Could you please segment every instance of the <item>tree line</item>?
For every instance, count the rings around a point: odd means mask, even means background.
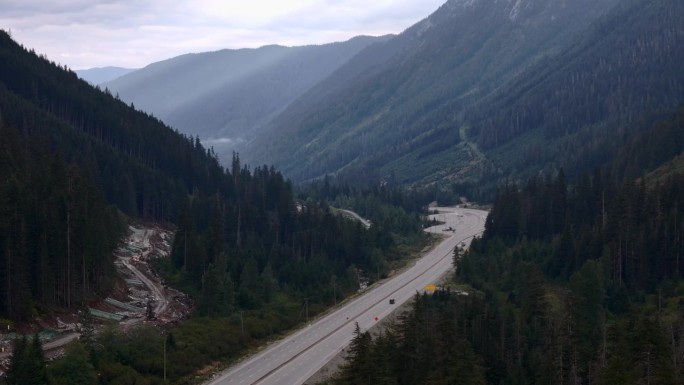
[[[507,181],[497,192],[481,238],[474,240],[468,252],[453,254],[457,271],[454,283],[468,292],[468,296],[447,289],[432,296],[417,296],[410,311],[393,328],[374,339],[358,330],[348,359],[335,383],[422,383],[453,383],[450,372],[461,372],[465,363],[472,371],[467,378],[475,383],[510,384],[542,383],[579,384],[681,383],[684,378],[684,309],[681,305],[684,245],[684,176],[676,171],[682,144],[682,107],[665,119],[646,124],[650,127],[625,140],[614,161],[570,179],[562,169],[552,174],[541,174],[522,182]],[[449,360],[453,352],[443,348],[455,344],[458,340],[460,358]]]
[[[216,196],[218,181],[229,178],[211,150],[204,149],[197,139],[188,138],[171,130],[156,119],[127,106],[109,94],[93,88],[69,71],[16,44],[6,32],[0,32],[0,128],[3,138],[0,189],[0,260],[1,304],[0,317],[21,321],[37,313],[48,312],[55,307],[79,307],[94,294],[102,293],[110,288],[115,278],[112,252],[126,228],[124,218],[176,222],[182,203],[190,199],[199,203]]]
[[[205,149],[197,138],[188,137],[171,129],[154,117],[123,103],[108,92],[97,89],[77,77],[74,72],[57,65],[18,45],[4,32],[0,32],[0,55],[3,65],[0,71],[0,120],[18,130],[23,138],[40,137],[49,151],[60,154],[65,162],[76,164],[87,170],[102,189],[108,201],[115,205],[128,216],[145,219],[175,222],[178,211],[187,196],[203,199],[214,194],[218,181],[223,178],[224,171],[212,149]]]
[[[482,352],[490,370],[490,382],[501,383],[508,377],[523,382],[535,381],[580,384],[655,383],[678,383],[682,382],[681,329],[682,309],[679,304],[682,270],[680,259],[683,248],[681,223],[684,177],[676,175],[656,184],[646,184],[645,179],[617,184],[597,170],[592,177],[585,175],[570,188],[566,187],[562,173],[543,182],[534,179],[521,188],[510,185],[502,189],[487,221],[485,234],[459,262],[458,277],[484,294],[477,313],[485,326],[476,338],[494,342],[493,346],[475,345],[475,350]]]
[[[228,189],[235,198],[230,200],[218,195],[210,202],[199,203],[189,200],[179,215],[178,229],[170,260],[159,267],[178,285],[197,295],[200,315],[228,316],[235,311],[260,309],[272,302],[295,301],[316,309],[330,305],[357,290],[361,280],[377,281],[388,273],[388,258],[402,255],[397,249],[408,236],[419,242],[423,238],[420,218],[415,212],[412,216],[400,209],[389,218],[387,206],[368,207],[364,213],[375,219],[367,230],[358,222],[335,213],[321,194],[309,195],[303,191],[296,200],[292,187],[281,174],[271,167],[257,167],[252,171],[241,165],[239,155],[234,154],[231,177],[222,188]]]
[[[157,262],[166,282],[191,293],[196,302],[196,312],[191,319],[168,329],[165,337],[151,327],[123,333],[110,327],[96,335],[88,331],[92,320],[82,319],[82,340],[71,345],[64,358],[48,366],[48,383],[71,383],[83,377],[84,384],[91,384],[96,372],[100,381],[115,384],[122,383],[161,384],[165,375],[170,383],[188,383],[199,369],[213,362],[234,359],[247,349],[291,328],[357,291],[361,280],[374,281],[387,274],[387,255],[401,255],[396,249],[404,235],[417,236],[403,229],[403,220],[365,229],[360,223],[337,214],[322,200],[311,198],[295,201],[290,184],[274,168],[258,167],[252,171],[241,165],[237,153],[233,160],[231,178],[222,182],[234,189],[235,201],[217,193],[211,202],[189,200],[178,215],[180,219],[171,257]],[[409,227],[422,233],[419,221]],[[20,372],[31,365],[17,364]],[[39,358],[31,356],[25,360],[33,362]],[[409,222],[415,217],[407,216]]]
[[[438,384],[442,383],[513,384],[544,383],[567,384],[630,384],[645,383],[678,384],[684,379],[684,309],[681,305],[682,253],[684,249],[682,222],[684,176],[673,174],[665,180],[648,184],[642,179],[618,185],[599,169],[569,185],[562,170],[553,176],[533,178],[521,186],[510,183],[499,190],[482,238],[474,240],[468,253],[453,255],[457,268],[456,283],[467,288],[468,296],[446,289],[431,295],[418,295],[408,313],[394,326],[373,340],[368,333],[357,331],[347,361],[333,383]]]
[[[87,171],[75,164],[66,163],[59,154],[52,153],[39,137],[23,141],[17,130],[0,123],[0,173],[3,177],[0,181],[0,283],[4,289],[0,291],[0,316],[21,322],[33,316],[36,311],[45,312],[54,307],[70,307],[81,304],[93,293],[100,293],[110,287],[113,279],[113,251],[126,228],[123,219],[114,207],[107,202],[101,189]]]
[[[680,102],[684,92],[684,84],[679,67],[683,59],[681,51],[676,48],[683,37],[684,31],[679,15],[684,10],[680,2],[671,0],[660,0],[654,3],[644,1],[624,0],[610,14],[593,25],[586,37],[558,57],[546,60],[517,79],[488,103],[484,103],[469,111],[467,119],[472,123],[472,133],[476,134],[480,146],[485,149],[495,148],[526,132],[540,129],[547,140],[569,135],[587,126],[604,129],[635,121],[646,111],[668,110]]]
[[[157,265],[167,281],[190,293],[197,303],[196,318],[172,330],[178,342],[168,353],[176,369],[168,371],[171,381],[180,382],[210,361],[227,360],[268,337],[288,329],[357,291],[362,281],[374,281],[388,274],[387,256],[398,256],[403,237],[422,237],[419,217],[400,211],[367,230],[360,223],[338,216],[320,197],[295,196],[291,183],[271,166],[249,167],[235,154],[228,169],[221,166],[213,151],[205,149],[197,139],[180,135],[154,118],[126,105],[106,91],[96,90],[77,78],[74,73],[16,44],[4,31],[0,35],[0,129],[4,138],[0,146],[0,263],[2,317],[18,321],[62,307],[77,308],[111,288],[116,278],[112,253],[131,218],[168,222],[178,226],[171,257]],[[109,384],[134,379],[159,383],[162,376],[159,359],[141,353],[155,350],[156,337],[145,330],[128,335],[111,331],[71,353],[80,358],[83,348],[87,356],[82,369],[89,373],[94,367]],[[102,354],[102,346],[116,354]]]
[[[450,384],[479,385],[486,383],[484,362],[474,351],[464,333],[469,324],[459,305],[461,300],[447,290],[439,290],[434,295],[417,294],[410,308],[397,323],[373,339],[368,331],[362,332],[357,325],[352,341],[347,350],[348,355],[338,374],[330,383],[340,385],[385,384]]]

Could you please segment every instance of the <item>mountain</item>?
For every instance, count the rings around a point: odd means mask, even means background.
[[[516,176],[563,167],[572,175],[607,162],[617,155],[627,138],[647,127],[662,114],[669,114],[684,101],[684,51],[680,49],[684,38],[684,3],[672,0],[643,1],[637,0],[623,1],[605,17],[600,19],[563,53],[543,61],[467,111],[464,120],[469,135],[504,175]],[[632,169],[638,173],[647,169],[650,164],[637,165],[643,169]]]
[[[458,119],[466,107],[478,101],[544,58],[561,53],[594,21],[613,7],[618,0],[593,1],[537,0],[504,1],[482,0],[450,0],[430,16],[389,41],[367,48],[325,81],[326,87],[315,87],[278,116],[242,152],[255,160],[275,163],[296,180],[315,178],[328,173],[343,173],[376,178],[395,175],[401,183],[411,183],[430,176],[434,180],[459,175],[477,152],[465,144]],[[354,72],[353,67],[368,68],[364,63],[372,63],[366,72]]]
[[[0,294],[0,318],[22,321],[39,312],[58,307],[67,308],[81,305],[92,296],[106,292],[114,283],[113,251],[127,227],[126,218],[176,222],[178,213],[190,195],[199,207],[207,204],[208,197],[214,197],[218,186],[228,182],[216,158],[192,139],[173,131],[156,119],[133,109],[111,95],[94,88],[75,74],[20,46],[3,30],[0,35],[0,131],[3,139],[0,148],[0,252],[2,290]]]
[[[571,178],[587,168],[603,165],[619,153],[622,142],[615,139],[628,137],[674,109],[684,98],[681,66],[682,6],[671,0],[648,2],[641,0],[509,0],[449,0],[432,15],[396,36],[375,40],[355,40],[330,46],[289,48],[270,46],[254,50],[223,51],[184,56],[155,64],[110,83],[110,88],[126,101],[149,110],[188,134],[197,136],[216,149],[224,160],[236,149],[249,164],[275,164],[294,181],[305,181],[331,174],[354,183],[373,183],[383,179],[406,185],[476,185],[491,192],[500,177],[523,178],[542,170],[565,168]],[[302,61],[319,62],[308,54],[352,45],[346,56],[310,78]],[[215,74],[212,91],[197,86],[208,73]],[[235,70],[223,73],[215,69],[221,62]],[[117,86],[131,83],[130,92]]]
[[[103,85],[124,100],[158,117],[168,124],[189,135],[200,137],[204,143],[214,147],[224,160],[229,160],[234,144],[243,140],[257,126],[264,124],[300,95],[333,72],[361,50],[371,45],[389,39],[361,36],[345,42],[315,46],[285,47],[272,45],[254,49],[226,50],[205,53],[184,55],[151,65]]]
[[[646,124],[627,139],[617,152],[610,164],[610,172],[618,180],[630,180],[644,177],[649,184],[661,182],[679,174],[684,174],[684,102],[669,116],[665,119],[659,119],[650,124]]]
[[[99,67],[87,69],[80,70],[76,70],[75,73],[82,79],[88,82],[93,85],[97,85],[114,80],[118,78],[136,70],[128,68],[114,67],[108,66],[110,67]]]

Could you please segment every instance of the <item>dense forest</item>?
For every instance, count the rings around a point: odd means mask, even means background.
[[[325,205],[315,201],[296,203],[292,187],[279,172],[265,166],[249,170],[235,154],[230,169],[223,169],[211,150],[205,150],[197,140],[179,135],[153,118],[131,108],[105,92],[94,89],[70,72],[18,46],[6,33],[2,33],[0,51],[2,58],[0,97],[4,137],[3,148],[3,208],[2,259],[4,316],[16,320],[28,317],[36,304],[71,306],[84,300],[84,293],[106,289],[113,278],[110,254],[122,232],[123,216],[176,223],[179,229],[170,272],[192,292],[209,294],[206,285],[197,285],[205,274],[212,278],[217,265],[232,273],[228,285],[234,285],[241,306],[254,307],[266,298],[252,298],[263,280],[297,291],[315,291],[324,280],[327,286],[339,277],[340,293],[351,293],[354,286],[348,276],[353,273],[353,266],[363,270],[384,263],[383,253],[393,245],[388,226],[374,226],[368,233],[355,223],[334,216]],[[241,281],[260,278],[249,284],[253,289],[246,291]],[[376,246],[376,240],[384,237],[383,246]],[[201,306],[202,314],[214,313]],[[419,234],[419,225],[410,229]],[[10,243],[10,238],[25,241]],[[312,275],[328,269],[329,273]]]
[[[50,151],[60,153],[66,163],[74,163],[89,170],[97,184],[101,186],[108,200],[127,215],[152,220],[173,221],[185,199],[190,195],[197,198],[212,195],[222,177],[223,171],[212,151],[204,149],[197,140],[174,132],[155,118],[134,109],[118,100],[110,94],[96,89],[80,79],[72,72],[36,55],[16,44],[6,32],[0,32],[0,55],[3,64],[0,70],[0,117],[5,124],[14,127],[26,138],[40,136]]]
[[[382,278],[414,247],[424,244],[417,197],[402,196],[401,191],[384,187],[365,192],[329,187],[329,191],[319,194],[315,188],[296,193],[288,180],[271,166],[247,167],[235,153],[229,168],[223,168],[212,150],[203,148],[198,139],[188,138],[170,129],[156,119],[122,103],[108,92],[92,88],[69,71],[17,45],[5,32],[0,33],[0,136],[0,279],[0,318],[20,322],[64,308],[78,309],[110,290],[117,278],[112,253],[131,220],[168,222],[177,228],[171,259],[159,260],[157,266],[167,282],[191,294],[197,308],[193,319],[167,331],[169,371],[165,374],[160,356],[149,354],[163,346],[164,338],[156,330],[143,328],[125,333],[113,329],[94,335],[91,319],[81,319],[81,341],[67,349],[66,358],[50,366],[47,375],[36,383],[83,383],[75,377],[98,374],[105,383],[165,383],[164,376],[173,383],[184,383],[199,369],[218,361],[229,361],[250,348],[301,323],[358,290],[360,285]],[[19,338],[14,345],[18,353],[7,381],[20,384],[42,358],[23,347],[33,344]],[[343,208],[357,208],[365,201],[363,214],[374,218],[368,229],[328,205],[334,200]]]
[[[341,169],[334,184],[327,177],[296,189],[277,169],[267,166],[247,167],[235,153],[225,169],[212,149],[205,149],[198,139],[182,135],[105,90],[94,89],[70,71],[16,44],[8,33],[0,32],[0,267],[0,319],[20,322],[62,308],[75,309],[110,290],[117,278],[111,254],[131,220],[165,222],[177,227],[171,258],[155,262],[166,282],[190,294],[197,306],[193,318],[163,331],[145,327],[124,333],[112,327],[93,334],[93,320],[85,313],[80,321],[82,339],[69,346],[64,359],[45,367],[38,339],[17,338],[7,384],[131,384],[191,383],[202,368],[214,369],[356,292],[363,283],[382,279],[425,239],[419,212],[427,202],[455,203],[463,191],[476,198],[491,197],[494,204],[483,234],[465,254],[455,254],[456,280],[433,295],[419,295],[401,321],[373,340],[369,333],[357,329],[349,358],[335,382],[342,384],[552,383],[567,384],[684,383],[684,262],[684,178],[676,169],[684,169],[684,113],[681,63],[682,3],[674,0],[622,0],[617,8],[596,23],[560,54],[543,58],[538,67],[517,51],[472,95],[475,79],[462,79],[454,68],[471,68],[476,75],[493,51],[482,51],[472,39],[458,41],[471,58],[457,57],[442,48],[459,26],[444,12],[446,29],[431,29],[434,46],[422,44],[420,27],[406,33],[430,57],[401,61],[401,72],[373,73],[374,81],[336,96],[354,103],[332,103],[327,114],[299,117],[308,129],[295,139],[317,140],[313,133],[356,122],[358,135],[322,138],[334,151],[319,151],[309,164],[288,164],[302,179]],[[416,169],[454,185],[446,192],[430,179],[421,180],[428,188],[408,192],[396,187],[416,180]],[[565,46],[582,29],[566,15],[575,32],[547,45],[546,54]],[[508,31],[521,31],[509,25],[484,39],[493,44],[504,35],[529,48]],[[368,229],[339,210],[352,209],[372,222]],[[396,134],[391,140],[367,128],[375,121]],[[407,108],[385,120],[387,101]],[[490,21],[492,28],[509,17],[496,14]],[[446,80],[436,88],[432,68]],[[293,148],[313,149],[283,140]],[[319,122],[333,116],[331,126]]]
[[[543,60],[482,101],[466,111],[464,121],[469,134],[500,170],[499,175],[525,179],[542,168],[548,172],[563,167],[569,176],[577,177],[585,170],[610,163],[624,144],[622,140],[649,126],[648,122],[660,119],[659,114],[667,114],[684,99],[684,78],[680,69],[684,58],[680,48],[684,37],[684,25],[680,16],[684,11],[681,1],[667,0],[650,1],[624,0],[607,15],[596,22],[571,47],[561,54]]]
[[[569,135],[587,126],[613,125],[637,120],[643,111],[669,110],[680,101],[684,92],[684,83],[679,69],[684,57],[678,45],[684,35],[680,16],[684,9],[682,2],[667,0],[652,2],[631,0],[623,1],[610,14],[592,25],[586,35],[566,51],[539,64],[518,78],[487,103],[480,104],[471,110],[469,119],[473,122],[472,134],[477,136],[480,147],[490,150],[530,130],[541,129],[546,140]]]
[[[440,384],[454,383],[493,384],[553,383],[558,384],[681,384],[684,378],[684,310],[682,306],[684,265],[684,175],[671,172],[666,175],[645,172],[668,162],[683,151],[681,136],[683,130],[680,110],[634,137],[642,146],[635,146],[627,139],[620,160],[603,169],[596,169],[569,182],[562,169],[553,175],[539,176],[520,184],[510,182],[499,189],[482,237],[473,241],[469,252],[454,255],[457,272],[454,282],[434,295],[418,295],[411,308],[399,323],[373,340],[368,333],[358,332],[352,345],[351,354],[335,383]],[[643,175],[634,179],[630,159],[636,153],[643,161]],[[654,143],[667,143],[664,150],[669,159],[656,161],[662,154]]]
[[[160,265],[180,287],[185,287],[188,291],[201,293],[198,310],[201,315],[228,315],[235,309],[257,309],[277,298],[276,302],[305,301],[313,309],[332,304],[337,300],[356,291],[362,276],[373,282],[387,274],[389,257],[400,257],[397,248],[409,237],[413,243],[422,244],[423,235],[418,209],[408,212],[404,208],[378,204],[367,209],[374,221],[370,228],[366,229],[358,222],[336,214],[323,197],[302,196],[305,200],[294,201],[292,187],[274,168],[258,167],[252,172],[240,165],[239,156],[234,155],[229,189],[235,189],[236,200],[231,201],[217,197],[203,207],[195,207],[191,201],[181,212],[170,265]],[[199,231],[195,223],[209,223],[205,231]],[[350,199],[362,199],[361,195]]]
[[[0,123],[0,176],[0,277],[2,287],[0,291],[1,315],[10,319],[23,321],[34,315],[36,310],[46,311],[51,307],[69,307],[83,302],[91,292],[98,292],[109,287],[113,278],[113,250],[125,230],[124,221],[115,208],[107,202],[101,189],[94,181],[88,170],[65,162],[59,154],[50,151],[45,138],[40,135],[24,141],[17,130]]]
[[[617,0],[578,0],[571,2],[548,0],[540,1],[506,2],[482,1],[472,2],[448,1],[428,17],[387,42],[369,47],[318,86],[293,103],[270,124],[268,133],[250,142],[251,156],[271,160],[296,181],[307,180],[330,173],[345,174],[352,178],[376,180],[395,172],[397,179],[404,184],[422,181],[423,177],[430,176],[430,182],[443,183],[444,174],[452,175],[473,160],[464,146],[460,118],[465,109],[500,87],[546,55],[553,55],[566,48],[589,24],[616,4]],[[519,10],[519,17],[510,16]]]
[[[3,291],[1,317],[21,321],[38,312],[50,311],[51,306],[66,307],[80,306],[90,294],[100,294],[111,286],[114,276],[112,252],[126,228],[124,217],[174,222],[183,203],[189,199],[201,202],[216,194],[218,182],[225,176],[214,155],[200,146],[198,141],[180,135],[153,118],[131,108],[107,93],[93,88],[77,78],[75,74],[17,45],[6,32],[0,35],[0,127],[3,136],[1,189],[2,225],[0,256]]]
[[[681,293],[682,213],[684,178],[676,176],[661,184],[649,187],[643,180],[616,185],[597,173],[593,178],[583,177],[570,192],[564,188],[562,174],[550,183],[530,182],[520,190],[509,187],[502,190],[484,236],[460,262],[459,277],[484,293],[480,317],[488,306],[494,312],[479,338],[498,338],[500,349],[508,345],[508,352],[501,354],[490,348],[480,350],[488,364],[500,371],[492,380],[515,377],[524,382],[537,378],[574,383],[616,384],[621,383],[682,383],[682,310],[680,304]],[[516,352],[525,352],[522,360],[515,358]]]
[[[380,210],[367,209],[369,213],[376,212],[377,223],[366,229],[358,222],[338,214],[319,197],[296,202],[290,185],[272,168],[258,167],[253,172],[241,166],[237,154],[233,160],[231,185],[236,189],[237,201],[224,200],[219,193],[204,207],[190,200],[181,212],[171,258],[158,261],[158,266],[169,283],[190,292],[196,300],[196,311],[193,318],[162,333],[152,328],[142,328],[124,333],[114,328],[108,328],[96,335],[92,333],[92,319],[81,319],[81,341],[70,346],[64,358],[48,368],[48,379],[53,383],[72,384],[83,375],[90,384],[96,373],[108,383],[162,384],[164,377],[172,383],[186,383],[203,367],[236,358],[246,350],[301,323],[358,290],[361,280],[374,281],[387,275],[390,265],[405,257],[408,245],[423,244],[422,227],[417,213],[383,203]],[[391,196],[408,207],[417,206],[398,192],[379,189],[375,197],[369,194],[367,199],[385,201]],[[28,355],[17,358],[16,376],[30,376],[29,370],[40,357]],[[364,194],[350,195],[352,190],[328,186],[339,201],[352,202],[363,198]],[[208,224],[204,231],[198,230],[197,222]],[[14,347],[21,348],[22,340],[17,340]],[[164,370],[164,351],[168,370]]]
[[[345,384],[446,384],[450,383],[501,384],[553,383],[560,384],[632,384],[643,383],[680,384],[683,379],[684,313],[682,307],[682,254],[684,247],[682,226],[684,177],[677,176],[659,186],[647,186],[642,182],[615,186],[599,173],[583,178],[574,188],[567,188],[562,173],[555,177],[530,181],[522,187],[510,185],[501,190],[487,224],[485,233],[458,262],[457,282],[470,286],[469,295],[444,290],[431,296],[420,295],[399,325],[372,341],[367,333],[357,335],[351,350],[352,354],[336,383]]]
[[[457,305],[458,298],[452,292],[439,290],[432,295],[417,295],[409,311],[396,324],[373,339],[368,331],[363,332],[357,327],[352,342],[349,347],[346,361],[341,367],[341,371],[331,383],[342,385],[381,384],[449,384],[482,385],[487,384],[482,360],[474,351],[461,329],[461,323],[468,317]]]

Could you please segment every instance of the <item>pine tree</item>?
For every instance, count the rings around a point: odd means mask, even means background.
[[[368,332],[362,332],[357,322],[355,324],[354,336],[347,350],[347,357],[345,363],[341,368],[341,374],[337,383],[341,385],[354,385],[371,384],[373,363],[370,360],[370,355],[372,339]]]
[[[45,359],[41,344],[38,335],[35,335],[30,342],[26,336],[22,334],[22,337],[15,340],[13,348],[10,366],[7,373],[6,382],[7,385],[46,385],[49,383],[45,366]]]
[[[369,357],[370,364],[373,368],[372,373],[372,384],[383,385],[390,385],[397,384],[398,380],[396,367],[398,355],[397,352],[398,341],[392,332],[388,330],[381,334],[373,343]]]
[[[26,336],[22,335],[21,337],[14,340],[11,358],[5,381],[7,385],[21,385],[28,384],[29,377],[27,373],[30,369],[30,365],[27,365],[26,358],[28,347],[28,342]]]
[[[31,343],[28,348],[27,359],[29,368],[28,369],[31,375],[31,384],[40,385],[45,385],[49,383],[45,363],[45,357],[42,345],[37,334],[33,336]]]
[[[234,302],[234,290],[233,283],[227,270],[227,256],[222,252],[215,260],[215,265],[210,265],[203,278],[202,290],[199,305],[199,314],[212,316],[225,315],[232,313]]]
[[[88,350],[92,351],[94,349],[96,341],[96,337],[95,322],[93,317],[88,308],[84,306],[79,312],[79,325],[76,332],[80,333],[80,340]]]
[[[572,291],[572,302],[571,306],[575,343],[578,356],[579,369],[583,374],[588,372],[588,366],[594,359],[600,346],[597,342],[601,340],[603,320],[603,303],[605,294],[603,286],[603,273],[599,262],[589,260],[570,278],[569,287]]]

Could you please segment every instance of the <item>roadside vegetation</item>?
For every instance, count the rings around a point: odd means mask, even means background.
[[[62,359],[49,366],[49,383],[79,383],[81,376],[90,378],[89,373],[96,373],[98,381],[110,384],[182,384],[195,383],[267,342],[305,323],[330,307],[359,291],[363,287],[387,276],[394,267],[400,266],[427,243],[428,237],[423,231],[419,205],[402,196],[399,191],[382,188],[345,195],[342,190],[329,202],[356,210],[364,206],[362,213],[372,220],[367,230],[360,221],[335,214],[321,194],[301,192],[296,199],[288,182],[272,169],[257,168],[253,171],[240,166],[237,154],[233,161],[233,181],[238,199],[235,205],[217,198],[206,212],[190,203],[177,215],[180,219],[171,256],[154,262],[168,284],[190,294],[196,304],[192,318],[161,330],[149,325],[124,332],[114,325],[71,344]],[[88,325],[93,320],[81,320]]]
[[[0,77],[1,141],[0,151],[0,247],[0,317],[16,325],[38,316],[50,316],[58,309],[78,309],[115,289],[116,271],[112,252],[125,232],[128,220],[171,223],[177,228],[171,257],[157,265],[167,284],[190,294],[196,307],[193,319],[164,331],[147,328],[123,331],[111,329],[66,350],[70,364],[81,363],[78,370],[61,360],[50,365],[47,379],[65,383],[90,383],[89,374],[94,369],[99,383],[114,384],[188,383],[283,332],[311,318],[390,272],[390,261],[401,259],[408,246],[425,242],[418,213],[420,203],[405,209],[393,209],[387,200],[376,214],[370,204],[363,214],[375,223],[368,230],[356,221],[334,215],[328,204],[333,201],[310,194],[296,195],[290,182],[271,166],[246,167],[235,153],[229,167],[223,168],[213,150],[203,148],[198,138],[190,138],[168,128],[162,122],[79,80],[74,73],[15,43],[6,32],[0,32],[0,56],[4,59]],[[11,365],[12,370],[29,373],[32,365]],[[164,340],[166,344],[166,382],[164,378]],[[389,190],[380,189],[377,196],[386,196]],[[81,360],[83,349],[89,359]]]
[[[598,170],[591,176],[585,174],[573,186],[567,186],[562,169],[557,175],[532,179],[523,185],[509,184],[501,188],[486,223],[486,231],[457,262],[456,282],[468,295],[444,290],[431,296],[421,295],[396,326],[373,341],[367,333],[357,332],[349,357],[334,384],[382,383],[387,384],[516,384],[539,383],[576,384],[680,384],[684,379],[684,294],[682,257],[684,253],[684,175],[671,174],[666,180],[647,185],[644,179],[616,184],[614,177]]]

